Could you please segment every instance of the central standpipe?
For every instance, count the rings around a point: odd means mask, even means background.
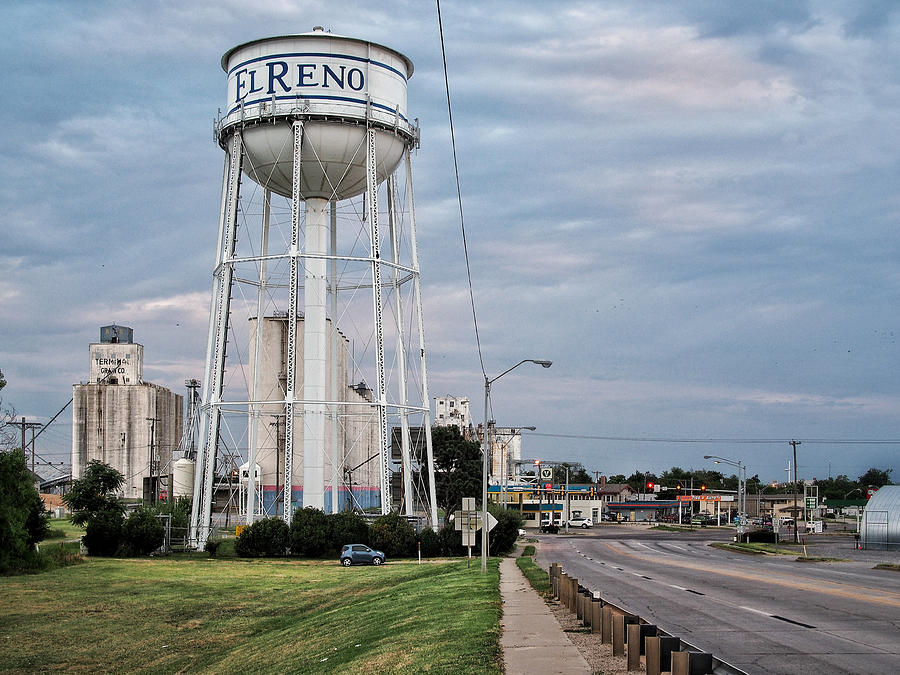
[[[311,198],[306,201],[304,301],[304,351],[303,414],[304,434],[303,438],[304,476],[303,505],[325,510],[325,402],[327,398],[326,378],[328,373],[326,323],[326,260],[329,235],[326,219],[327,199]],[[285,509],[285,520],[289,518]]]

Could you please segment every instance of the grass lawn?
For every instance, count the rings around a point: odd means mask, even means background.
[[[50,535],[44,542],[51,542],[56,541],[57,545],[60,539],[65,539],[67,540],[80,538],[85,532],[84,528],[76,526],[71,523],[70,516],[62,518],[51,518],[49,521],[50,531]]]
[[[413,672],[502,673],[498,559],[490,560],[488,574],[482,575],[478,566],[466,567],[465,561],[393,562],[380,567],[341,567],[334,561],[203,559],[90,559],[85,564],[61,568],[42,574],[0,578],[0,627],[0,670],[11,672],[262,672]]]

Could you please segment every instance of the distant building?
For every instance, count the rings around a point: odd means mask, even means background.
[[[435,411],[434,426],[457,426],[464,437],[468,438],[470,432],[471,420],[469,406],[469,399],[465,397],[446,395],[445,397],[435,397]]]
[[[100,342],[90,344],[90,381],[73,386],[72,479],[80,479],[89,461],[97,459],[120,471],[125,478],[123,493],[124,498],[144,498],[154,501],[169,482],[163,477],[171,474],[172,454],[181,438],[183,419],[183,397],[162,386],[143,381],[143,346],[133,342],[133,330],[129,327],[110,325],[101,328]]]

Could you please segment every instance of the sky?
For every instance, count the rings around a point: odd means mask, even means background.
[[[435,2],[425,1],[85,2],[37,1],[0,6],[4,95],[0,152],[0,368],[8,381],[2,403],[30,421],[47,422],[72,397],[72,385],[89,377],[88,346],[110,322],[130,326],[145,349],[144,378],[182,393],[185,378],[202,378],[224,154],[213,138],[213,122],[226,101],[222,53],[251,39],[310,31],[314,25],[395,48],[415,63],[408,94],[410,115],[419,119],[422,145],[413,158],[430,394],[470,396],[474,421],[481,421],[484,380],[527,358],[553,360],[550,370],[525,364],[492,384],[492,415],[499,426],[536,426],[523,440],[523,456],[575,462],[603,474],[714,468],[704,454],[741,461],[764,481],[783,480],[797,438],[799,477],[859,476],[872,466],[900,473],[900,324],[896,315],[900,293],[900,15],[894,2],[554,2],[511,0],[442,3],[441,12],[480,356],[469,301]],[[68,408],[36,441],[45,461],[69,463],[72,419]]]

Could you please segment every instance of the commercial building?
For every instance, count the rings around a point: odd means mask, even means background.
[[[468,397],[447,395],[435,398],[435,417],[433,423],[434,426],[457,426],[464,437],[468,438],[470,431],[471,421]]]
[[[111,325],[100,328],[100,342],[90,344],[90,380],[73,386],[72,479],[80,479],[90,460],[102,461],[123,474],[125,479],[122,497],[154,501],[167,486],[172,464],[172,455],[181,437],[183,420],[183,397],[164,387],[143,380],[144,347],[133,341],[133,329],[124,326]]]

